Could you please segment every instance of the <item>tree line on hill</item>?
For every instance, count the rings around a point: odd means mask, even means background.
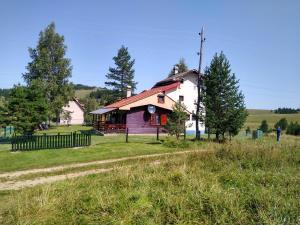
[[[288,108],[282,107],[284,108],[279,108],[275,110],[274,109],[274,113],[279,114],[294,114],[300,112],[300,108],[296,109],[292,108]]]

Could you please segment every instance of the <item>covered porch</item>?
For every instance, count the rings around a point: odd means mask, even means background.
[[[122,133],[126,132],[126,129],[129,129],[129,133],[134,134],[147,134],[156,133],[158,128],[163,132],[165,132],[165,126],[167,122],[167,118],[171,111],[160,107],[155,107],[155,112],[151,113],[148,110],[148,105],[131,108],[130,110],[121,110],[118,108],[101,108],[90,113],[93,115],[93,123],[94,129],[104,134],[109,133]]]
[[[126,113],[128,113],[124,110],[119,110],[116,108],[101,108],[90,113],[93,115],[93,127],[94,129],[103,133],[124,133],[126,130]]]

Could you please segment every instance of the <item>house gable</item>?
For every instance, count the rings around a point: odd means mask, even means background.
[[[160,92],[139,100],[132,103],[119,108],[121,110],[129,110],[132,108],[140,106],[149,105],[153,105],[158,107],[163,108],[170,110],[172,110],[172,108],[175,103],[175,101],[168,96],[163,93],[164,92]],[[164,96],[164,103],[159,103],[158,97],[160,96]]]

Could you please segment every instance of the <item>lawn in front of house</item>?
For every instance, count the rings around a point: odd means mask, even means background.
[[[156,140],[156,135],[145,136],[135,135],[129,135],[129,143],[125,143],[125,134],[121,134],[117,135],[103,136],[92,135],[92,145],[87,147],[78,148],[60,149],[42,150],[10,152],[10,145],[0,145],[0,173],[4,172],[29,169],[38,168],[42,168],[79,162],[84,162],[131,156],[179,151],[183,149],[177,148],[171,148],[164,145]],[[91,129],[90,127],[80,126],[60,126],[58,127],[52,128],[46,131],[37,132],[38,134],[45,133],[52,134],[74,132],[74,131],[87,130]],[[165,136],[160,138],[162,139],[166,138]]]

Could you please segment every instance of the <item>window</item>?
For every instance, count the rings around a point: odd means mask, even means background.
[[[179,98],[179,102],[183,102],[184,100],[184,96],[180,95]]]
[[[158,95],[158,103],[159,103],[163,104],[165,101],[165,96],[163,95]]]
[[[192,120],[195,121],[196,121],[196,115],[194,113],[192,116]]]
[[[151,113],[150,124],[153,125],[160,125],[160,115],[155,113],[153,113],[152,115]]]

